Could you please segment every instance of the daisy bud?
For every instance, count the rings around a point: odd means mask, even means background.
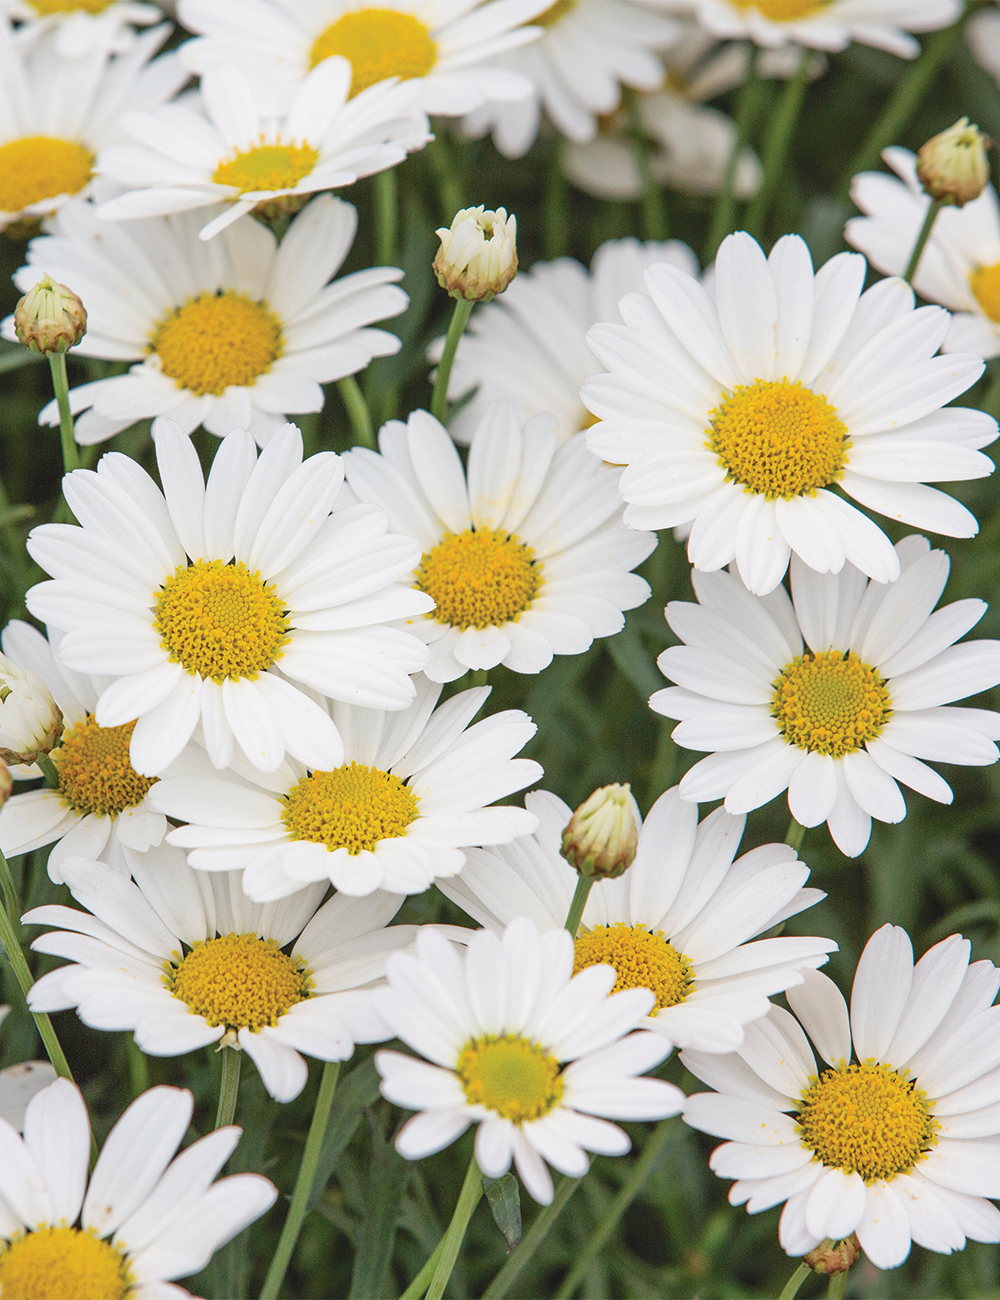
[[[46,275],[17,302],[14,314],[16,334],[21,343],[33,351],[45,353],[63,353],[81,341],[86,331],[87,313],[80,298],[68,288]]]
[[[517,273],[516,232],[516,216],[508,216],[504,208],[488,212],[482,206],[458,211],[450,227],[437,229],[441,244],[433,265],[439,283],[451,296],[473,302],[486,301],[503,292]]]
[[[2,807],[10,797],[13,791],[13,780],[6,764],[0,761],[0,807]]]
[[[919,151],[917,169],[920,181],[926,193],[936,200],[961,206],[979,197],[989,181],[989,166],[986,153],[992,142],[970,123],[967,117],[963,117],[951,127],[926,142]]]
[[[38,673],[31,669],[20,668],[0,653],[0,761],[6,764],[33,764],[39,753],[49,754],[58,743],[63,731],[62,714]]]
[[[629,783],[602,786],[577,808],[562,835],[561,854],[580,875],[600,879],[612,879],[621,876],[633,862],[637,850],[639,813]]]
[[[835,1242],[825,1241],[804,1257],[804,1262],[815,1272],[824,1275],[847,1272],[857,1259],[861,1250],[857,1236],[853,1233],[847,1239]]]

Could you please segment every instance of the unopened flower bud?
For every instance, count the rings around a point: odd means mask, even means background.
[[[482,206],[458,211],[450,227],[436,230],[442,243],[432,265],[439,283],[453,297],[473,301],[488,301],[505,290],[516,274],[518,265],[516,249],[516,216],[508,216],[504,208],[488,212]]]
[[[835,1242],[827,1240],[805,1255],[804,1262],[815,1272],[826,1275],[847,1272],[857,1259],[860,1253],[860,1245],[856,1235],[852,1234],[846,1239]]]
[[[62,714],[41,677],[32,669],[20,668],[0,653],[0,761],[6,764],[34,764],[39,753],[48,754],[57,746],[63,731]]]
[[[926,193],[936,200],[961,206],[979,197],[989,181],[989,167],[986,152],[992,142],[964,117],[951,127],[926,142],[919,151],[917,167],[918,176]]]
[[[597,879],[612,879],[621,876],[633,862],[637,850],[639,817],[637,806],[627,783],[609,785],[598,789],[578,807],[562,834],[561,854],[580,875]]]
[[[0,761],[0,807],[2,807],[10,797],[13,792],[13,780],[6,764]]]
[[[15,331],[20,342],[33,351],[45,353],[63,353],[81,341],[86,331],[87,313],[80,298],[68,288],[46,275],[17,303],[14,314]]]

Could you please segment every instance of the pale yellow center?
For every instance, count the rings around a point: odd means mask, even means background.
[[[74,1227],[41,1228],[12,1243],[0,1253],[0,1294],[4,1300],[122,1300],[130,1288],[131,1281],[124,1256],[107,1242]]]
[[[13,140],[0,146],[0,211],[12,213],[43,200],[80,191],[90,181],[95,155],[79,143],[54,137],[33,136]]]
[[[276,142],[266,143],[262,135],[259,145],[246,150],[238,151],[230,158],[219,163],[212,178],[215,183],[237,188],[241,193],[278,191],[293,188],[313,171],[319,158],[319,152],[307,142],[285,144],[279,138]]]
[[[410,14],[386,8],[367,8],[345,14],[321,33],[314,43],[310,55],[310,68],[329,57],[337,55],[347,58],[353,71],[350,93],[352,97],[372,85],[391,77],[407,80],[427,75],[436,66],[437,46],[426,25]]]
[[[130,742],[135,725],[134,721],[115,727],[99,727],[92,715],[88,716],[64,731],[59,748],[52,752],[51,759],[59,775],[58,793],[65,803],[77,813],[111,817],[138,805],[158,778],[141,776],[130,763]]]
[[[771,711],[787,743],[838,758],[862,748],[867,741],[878,737],[891,716],[891,699],[884,681],[874,668],[864,663],[852,652],[846,653],[834,649],[816,654],[809,652],[786,665],[776,681]]]
[[[831,0],[730,0],[739,10],[757,10],[765,17],[775,22],[792,21],[815,14],[826,6]]]
[[[529,1122],[539,1119],[557,1104],[564,1092],[559,1063],[540,1046],[516,1035],[487,1036],[471,1040],[464,1047],[457,1061],[457,1073],[469,1102],[481,1105],[516,1123]]]
[[[283,354],[282,324],[264,302],[258,302],[233,291],[218,292],[204,292],[175,309],[158,324],[150,337],[149,350],[159,356],[162,372],[182,387],[198,395],[222,395],[229,386],[251,386]]]
[[[293,839],[324,844],[330,851],[345,847],[351,855],[373,850],[380,841],[404,836],[407,826],[418,817],[418,798],[400,778],[379,769],[353,762],[329,772],[318,771],[301,779],[289,792],[282,819]]]
[[[1000,323],[1000,263],[976,269],[970,277],[970,287],[974,296],[985,314],[993,321]]]
[[[825,1166],[860,1175],[867,1184],[910,1172],[936,1142],[937,1121],[930,1115],[925,1094],[889,1065],[867,1061],[827,1070],[805,1091],[797,1118],[801,1140]]]
[[[574,974],[590,966],[601,964],[610,965],[616,972],[617,978],[612,992],[636,988],[649,989],[656,995],[656,1009],[672,1007],[686,1000],[693,982],[693,970],[689,959],[675,949],[660,932],[653,933],[641,926],[629,926],[620,922],[609,926],[597,926],[578,935],[575,941]]]
[[[469,530],[460,534],[448,533],[434,549],[423,556],[417,575],[416,586],[436,600],[434,616],[438,621],[462,629],[497,626],[514,619],[528,608],[536,595],[541,581],[541,566],[535,562],[533,551],[514,536],[488,529]]]
[[[210,1025],[235,1030],[246,1028],[254,1033],[265,1026],[273,1027],[291,1007],[310,996],[312,983],[309,972],[298,962],[281,951],[275,940],[259,938],[256,934],[230,934],[209,940],[196,942],[190,952],[178,961],[165,963],[163,980],[174,996],[185,1003],[193,1013],[204,1017]]]

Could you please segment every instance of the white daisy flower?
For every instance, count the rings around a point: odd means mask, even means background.
[[[635,860],[622,877],[593,884],[575,943],[574,972],[596,964],[608,964],[618,972],[614,989],[649,988],[657,1002],[643,1026],[664,1035],[673,1045],[727,1053],[741,1044],[745,1025],[767,1014],[770,996],[802,982],[802,968],[822,966],[838,945],[829,939],[793,936],[760,940],[755,937],[822,900],[826,894],[803,886],[810,872],[789,846],[769,843],[733,861],[746,821],[718,809],[699,824],[697,806],[681,801],[675,787],[660,796],[642,827]],[[515,916],[527,916],[542,932],[563,927],[579,876],[560,854],[561,837],[573,811],[554,795],[541,790],[527,795],[525,805],[539,820],[538,832],[497,848],[470,850],[461,876],[436,882],[443,893],[486,928],[499,933]]]
[[[792,551],[818,573],[839,572],[847,560],[881,583],[899,576],[898,560],[886,534],[832,488],[887,516],[949,536],[974,536],[979,526],[965,506],[921,480],[956,481],[991,474],[993,463],[975,451],[997,437],[997,422],[980,411],[941,408],[975,382],[985,369],[981,358],[959,354],[935,356],[949,328],[949,314],[937,307],[914,308],[913,291],[900,279],[883,280],[864,293],[865,259],[853,254],[836,255],[814,276],[808,245],[796,235],[780,239],[767,259],[753,238],[742,232],[725,239],[717,256],[712,297],[698,281],[666,265],[645,272],[647,294],[628,296],[620,306],[626,325],[597,325],[587,335],[592,348],[610,372],[587,381],[580,396],[601,422],[587,433],[588,448],[607,461],[628,466],[619,480],[629,526],[656,529],[691,524],[687,555],[696,569],[715,572],[735,559],[748,589],[763,596],[781,583]]]
[[[109,679],[65,669],[56,657],[61,634],[52,629],[49,641],[26,622],[14,620],[3,630],[3,653],[23,667],[32,667],[42,678],[63,713],[65,731],[51,758],[59,777],[59,788],[44,787],[10,797],[0,810],[0,850],[9,858],[52,843],[47,865],[51,880],[62,883],[61,862],[68,856],[101,857],[124,876],[129,875],[122,848],[143,852],[161,842],[167,829],[166,817],[150,805],[147,796],[156,779],[138,775],[129,760],[129,743],[135,723],[101,728],[94,717],[97,702]],[[42,771],[35,766],[11,769],[16,779],[38,779]]]
[[[102,43],[117,54],[130,48],[135,36],[131,26],[148,26],[163,18],[162,9],[144,0],[0,0],[0,15],[11,18],[22,25],[22,35],[30,40],[42,32],[51,32],[54,38],[54,47],[61,58],[70,59],[85,57]]]
[[[697,259],[688,246],[680,241],[642,243],[630,237],[600,245],[588,270],[570,257],[535,264],[530,271],[521,271],[500,298],[476,308],[460,341],[449,381],[448,396],[452,402],[471,396],[451,422],[450,431],[457,442],[467,444],[489,408],[501,398],[514,402],[519,418],[525,422],[543,410],[555,416],[557,437],[563,442],[594,421],[580,400],[580,385],[602,370],[586,343],[586,330],[597,321],[618,319],[618,303],[624,294],[641,289],[646,268],[663,261],[691,275],[698,275]],[[429,349],[432,360],[440,360],[443,338]]]
[[[631,1149],[628,1135],[607,1119],[652,1120],[679,1113],[685,1098],[678,1088],[660,1080],[635,1077],[663,1062],[671,1048],[659,1035],[633,1032],[652,1005],[653,995],[643,988],[610,994],[616,976],[609,966],[596,966],[573,976],[573,943],[565,929],[539,933],[531,921],[519,917],[500,938],[488,931],[476,932],[464,952],[437,933],[424,929],[417,936],[416,954],[394,954],[387,963],[388,987],[374,992],[376,1007],[398,1037],[426,1060],[383,1049],[374,1056],[385,1098],[417,1112],[400,1130],[395,1147],[406,1159],[420,1159],[445,1147],[476,1123],[475,1157],[482,1174],[495,1178],[507,1173],[512,1161],[532,1198],[545,1205],[552,1201],[553,1185],[546,1162],[570,1177],[583,1177],[589,1166],[588,1152],[619,1156]]]
[[[129,373],[87,383],[69,391],[80,444],[102,442],[141,419],[167,414],[187,434],[200,424],[220,438],[235,428],[247,428],[263,446],[289,415],[323,409],[323,385],[363,369],[374,357],[393,355],[401,346],[397,335],[370,326],[405,311],[409,298],[396,283],[404,274],[396,268],[370,268],[332,280],[347,256],[357,228],[357,209],[344,201],[322,194],[292,221],[280,243],[260,222],[240,222],[207,247],[196,236],[204,214],[182,213],[109,227],[88,203],[68,203],[48,226],[49,234],[30,243],[27,264],[14,278],[24,291],[56,267],[85,301],[89,327],[75,354],[134,363]],[[59,425],[58,408],[53,401],[38,416],[41,423]],[[3,324],[4,337],[13,338],[12,316]]]
[[[67,885],[86,912],[54,904],[29,910],[23,922],[60,927],[35,939],[33,949],[72,961],[42,976],[28,993],[31,1010],[53,1012],[75,1007],[82,1022],[98,1030],[133,1031],[136,1044],[148,1055],[176,1056],[216,1043],[248,1053],[271,1096],[284,1103],[299,1095],[308,1079],[308,1066],[300,1053],[325,1061],[348,1060],[356,1042],[383,1041],[392,1036],[375,1011],[367,985],[382,977],[387,953],[413,942],[415,927],[387,927],[403,898],[382,892],[362,901],[338,894],[319,908],[327,883],[309,885],[292,899],[262,906],[248,902],[242,890],[239,872],[205,875],[188,868],[181,851],[165,844],[145,855],[129,854],[134,882],[122,878],[103,863],[74,857],[63,865]]]
[[[905,58],[914,58],[920,51],[920,44],[910,33],[923,33],[947,27],[960,17],[963,7],[962,0],[659,0],[668,12],[691,14],[713,35],[726,39],[750,38],[763,47],[776,47],[790,43],[832,52],[844,49],[851,42],[865,44]]]
[[[151,111],[171,97],[187,79],[187,71],[173,53],[149,62],[168,36],[171,26],[165,23],[137,37],[126,52],[115,55],[106,41],[97,41],[85,55],[71,60],[61,57],[56,34],[40,32],[32,40],[15,33],[9,18],[0,14],[0,231],[18,219],[38,217],[54,212],[70,195],[86,193],[94,176],[95,156],[101,148],[121,138],[120,115],[139,106]],[[60,93],[52,92],[57,81]]]
[[[192,1093],[165,1085],[147,1090],[129,1106],[108,1135],[92,1172],[87,1175],[92,1138],[87,1108],[76,1085],[59,1078],[36,1095],[27,1108],[23,1138],[5,1121],[0,1121],[0,1193],[2,1197],[0,1287],[5,1295],[109,1296],[119,1300],[181,1300],[190,1294],[170,1281],[202,1271],[217,1250],[272,1207],[278,1195],[271,1181],[247,1172],[214,1181],[235,1148],[242,1130],[231,1126],[214,1131],[176,1154],[194,1114]]]
[[[224,776],[213,772],[206,757],[193,748],[178,760],[156,790],[156,806],[175,819],[191,823],[169,833],[170,842],[188,849],[191,867],[218,872],[243,868],[243,888],[256,901],[275,901],[320,880],[349,895],[367,895],[379,888],[403,895],[426,890],[435,879],[461,871],[468,844],[500,843],[534,830],[537,819],[522,809],[488,805],[540,780],[544,770],[535,761],[515,758],[537,728],[524,712],[509,709],[468,726],[489,695],[489,687],[463,691],[435,709],[442,688],[422,679],[417,682],[417,700],[405,711],[388,714],[335,703],[332,716],[344,741],[344,762],[331,770],[314,771],[290,758],[267,778],[238,759]]]
[[[275,771],[287,752],[309,765],[329,769],[343,762],[343,745],[328,712],[310,696],[310,691],[373,708],[404,709],[416,695],[410,675],[427,663],[427,651],[417,638],[388,624],[432,608],[431,597],[398,583],[419,559],[419,546],[410,538],[388,533],[384,511],[357,506],[329,514],[344,480],[342,459],[330,452],[302,458],[302,437],[293,424],[279,430],[258,457],[251,434],[237,429],[220,442],[207,483],[191,441],[169,419],[154,422],[153,432],[162,491],[134,461],[115,452],[103,456],[96,471],[76,470],[63,480],[64,495],[81,527],[51,524],[32,530],[28,551],[55,580],[34,585],[26,599],[32,615],[66,632],[57,651],[64,666],[109,677],[93,712],[101,728],[135,722],[129,749],[132,767],[144,776],[156,776],[176,758],[201,722],[203,742],[215,767],[229,767],[236,748],[260,771]]]
[[[834,982],[818,972],[805,971],[805,983],[786,994],[795,1016],[778,1007],[748,1029],[745,1043],[734,1056],[723,1057],[685,1051],[680,1058],[689,1070],[717,1091],[688,1097],[683,1118],[691,1126],[727,1140],[710,1158],[717,1175],[736,1180],[728,1198],[754,1214],[785,1202],[779,1225],[779,1241],[789,1256],[805,1255],[825,1239],[842,1240],[855,1233],[868,1259],[879,1268],[894,1268],[906,1259],[912,1243],[945,1254],[964,1248],[966,1240],[1000,1241],[1000,1212],[985,1197],[1000,1197],[996,1152],[1000,1126],[1000,1009],[991,1005],[1000,986],[1000,975],[989,960],[969,964],[970,942],[955,934],[931,948],[914,967],[911,943],[904,930],[887,924],[870,938],[857,968],[849,1010]],[[823,1064],[817,1066],[809,1038]]]
[[[918,294],[955,312],[941,350],[948,352],[973,352],[988,358],[1000,355],[1000,204],[995,189],[990,184],[978,198],[960,207],[945,206],[938,213],[912,282]],[[872,171],[854,176],[850,196],[864,215],[847,220],[844,238],[884,274],[901,275],[907,267],[931,201],[917,178],[915,153],[894,146],[883,151],[883,158],[901,179]]]
[[[539,28],[523,26],[546,8],[548,0],[462,0],[394,0],[389,4],[349,0],[181,0],[178,13],[186,28],[200,35],[184,47],[184,59],[198,73],[235,62],[274,86],[281,103],[313,68],[334,55],[351,62],[350,95],[356,95],[389,77],[413,84],[416,101],[427,113],[449,116],[465,113],[487,99],[523,99],[532,90],[525,78],[493,66],[499,55],[539,38]]]
[[[1000,85],[1000,14],[995,5],[973,12],[964,28],[965,36],[973,56],[978,64]]]
[[[412,412],[407,423],[391,420],[379,433],[380,454],[356,447],[343,456],[349,485],[358,498],[384,507],[392,526],[415,538],[424,554],[410,580],[413,590],[434,599],[432,612],[410,618],[406,626],[430,644],[430,661],[423,670],[433,682],[453,681],[470,669],[490,669],[501,663],[514,672],[539,673],[559,654],[582,654],[597,637],[612,636],[624,626],[623,610],[639,606],[649,597],[648,583],[631,572],[657,545],[653,533],[632,535],[622,523],[615,472],[590,456],[580,436],[558,446],[551,415],[538,415],[522,427],[511,402],[499,402],[486,412],[471,442],[467,474],[454,443],[441,424],[425,411]]]
[[[902,574],[891,586],[869,581],[850,563],[837,575],[819,575],[792,558],[792,601],[781,586],[765,600],[752,596],[735,574],[692,574],[699,604],[671,601],[666,610],[668,623],[684,644],[666,649],[657,660],[660,670],[677,685],[653,694],[650,707],[666,716],[682,719],[672,738],[686,748],[716,751],[690,768],[679,786],[682,797],[697,802],[725,797],[727,811],[738,815],[757,808],[787,789],[790,813],[807,828],[826,821],[836,844],[846,856],[858,856],[868,844],[872,817],[892,824],[905,818],[906,806],[897,781],[940,803],[952,802],[949,784],[921,759],[975,766],[997,762],[1000,714],[984,709],[950,707],[953,702],[1000,683],[1000,641],[990,640],[953,644],[979,621],[988,607],[981,599],[962,599],[932,613],[949,576],[950,558],[915,535],[897,545]]]
[[[332,58],[317,66],[303,79],[286,113],[274,114],[267,85],[252,78],[241,65],[219,65],[202,75],[199,99],[122,117],[122,127],[136,142],[103,148],[97,162],[98,172],[118,182],[127,191],[99,207],[100,216],[117,220],[153,216],[222,204],[225,208],[200,228],[200,236],[204,241],[258,206],[264,211],[294,211],[316,192],[353,184],[357,179],[399,164],[411,149],[423,148],[429,138],[426,116],[414,107],[414,88],[408,84],[386,81],[350,98],[351,66],[345,58]]]

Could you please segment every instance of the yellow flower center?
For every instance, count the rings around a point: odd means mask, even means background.
[[[13,140],[0,146],[0,211],[11,213],[43,200],[80,191],[90,181],[95,155],[78,143],[54,137],[33,136]]]
[[[824,1071],[804,1092],[798,1117],[801,1140],[826,1166],[858,1174],[868,1183],[909,1172],[936,1143],[937,1121],[930,1115],[925,1094],[891,1066],[870,1060]]]
[[[418,817],[418,798],[400,778],[381,770],[353,762],[328,772],[318,771],[301,779],[289,792],[282,819],[293,839],[325,844],[330,851],[343,847],[353,856],[364,850],[372,851],[380,841],[404,836],[407,826]]]
[[[180,565],[155,595],[154,626],[172,662],[179,662],[186,671],[220,682],[227,678],[253,678],[276,662],[286,641],[287,621],[273,584],[268,584],[239,560],[228,565],[220,560],[200,560],[185,567]]]
[[[574,974],[590,966],[604,964],[612,966],[618,975],[612,992],[636,988],[649,989],[656,995],[656,1010],[677,1005],[686,1000],[693,982],[693,970],[689,959],[673,947],[660,932],[653,933],[641,926],[628,926],[621,922],[608,926],[597,926],[578,935],[575,941]]]
[[[854,654],[832,649],[816,654],[808,652],[784,667],[776,681],[771,712],[787,742],[800,748],[839,757],[862,748],[866,741],[878,737],[891,716],[891,699],[884,681],[871,666],[864,663]]]
[[[471,1040],[464,1047],[457,1061],[457,1073],[469,1102],[481,1105],[517,1123],[536,1121],[558,1103],[563,1092],[559,1063],[540,1046],[516,1035],[487,1036]]]
[[[1000,262],[990,266],[978,268],[970,277],[970,287],[972,292],[983,311],[992,321],[1000,323]]]
[[[428,27],[410,14],[383,8],[367,8],[345,14],[321,33],[314,43],[310,55],[310,67],[333,55],[343,56],[351,63],[353,74],[350,92],[351,97],[386,78],[395,77],[405,80],[426,76],[437,62],[437,44],[431,37]]]
[[[776,22],[791,21],[810,16],[825,7],[831,0],[731,0],[738,9],[747,10],[753,9],[758,11],[765,17]]]
[[[203,1016],[210,1025],[235,1030],[246,1028],[254,1032],[265,1026],[273,1027],[291,1007],[310,996],[312,983],[309,972],[296,960],[283,953],[275,940],[259,938],[256,934],[232,934],[194,943],[191,952],[176,962],[164,962],[164,983],[175,997],[187,1004],[192,1013]]]
[[[163,373],[183,388],[200,395],[221,395],[229,386],[251,386],[259,376],[267,372],[283,352],[282,324],[264,302],[257,302],[232,290],[219,293],[204,292],[171,312],[157,325],[150,338],[149,350],[159,356]]]
[[[0,1292],[5,1300],[64,1300],[81,1297],[91,1300],[122,1300],[132,1285],[124,1256],[108,1242],[72,1227],[46,1228],[30,1233],[13,1242],[0,1253]]]
[[[575,7],[576,0],[556,0],[553,4],[539,15],[529,21],[529,26],[540,26],[544,28],[555,26]]]
[[[727,472],[727,478],[771,500],[813,493],[839,479],[846,462],[846,452],[850,445],[846,428],[826,399],[797,382],[760,380],[750,385],[737,387],[709,416],[708,445]]]
[[[460,534],[448,533],[434,549],[423,556],[415,584],[437,602],[434,616],[438,621],[461,629],[497,626],[516,618],[529,607],[540,586],[541,566],[535,563],[533,551],[514,536],[498,531],[470,529]]]
[[[59,775],[58,792],[64,803],[78,813],[113,817],[140,803],[158,778],[142,776],[135,771],[130,762],[130,742],[136,721],[114,727],[102,727],[90,715],[64,731],[59,748],[50,755]]]
[[[291,189],[312,172],[319,158],[319,152],[305,141],[299,144],[283,144],[279,137],[276,143],[266,144],[262,135],[260,145],[234,153],[233,157],[218,164],[212,178],[216,184],[235,187],[242,193]]]

